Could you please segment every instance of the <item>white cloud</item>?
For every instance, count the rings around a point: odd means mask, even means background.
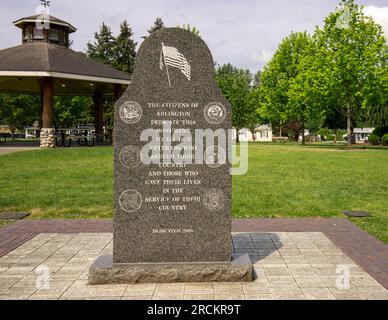
[[[368,16],[372,17],[375,21],[377,23],[381,25],[384,31],[386,39],[388,40],[388,7],[379,7],[372,5],[364,7],[364,13]]]
[[[322,26],[325,17],[339,4],[339,0],[312,1],[308,0],[212,0],[143,0],[139,1],[117,0],[84,0],[80,1],[62,0],[54,0],[51,5],[50,10],[53,15],[71,23],[79,30],[70,37],[74,40],[73,49],[77,51],[84,50],[88,41],[92,41],[94,33],[99,27],[103,21],[112,27],[113,32],[118,33],[121,20],[127,19],[135,34],[135,38],[139,45],[143,41],[141,37],[147,34],[147,30],[153,23],[156,17],[162,17],[167,26],[175,26],[185,24],[189,24],[198,28],[202,37],[211,49],[214,58],[219,64],[230,63],[240,68],[247,68],[255,72],[264,66],[283,38],[289,35],[291,31],[304,31],[313,32],[316,25]],[[21,41],[21,31],[12,25],[12,21],[22,17],[32,15],[40,2],[36,0],[0,0],[0,49],[18,45]],[[367,6],[366,12],[372,14],[378,22],[386,27],[388,19],[386,14],[388,6],[388,0],[357,0],[357,3]]]
[[[252,62],[262,63],[264,64],[270,61],[273,55],[273,54],[271,51],[261,50],[260,51],[252,53],[251,58],[252,58]]]

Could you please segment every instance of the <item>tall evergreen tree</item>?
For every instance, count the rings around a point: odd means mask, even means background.
[[[116,39],[116,44],[114,48],[114,66],[118,69],[124,72],[131,73],[133,72],[136,53],[136,47],[137,43],[134,41],[133,36],[134,35],[132,29],[128,24],[126,20],[124,20],[120,27],[120,32]]]
[[[161,17],[159,17],[154,21],[154,25],[151,28],[147,30],[148,34],[150,35],[155,32],[165,27],[165,25]]]
[[[114,65],[114,61],[116,57],[115,52],[116,40],[112,33],[111,28],[104,23],[103,22],[98,33],[97,31],[94,35],[95,39],[94,43],[88,43],[86,52],[88,56],[105,64]]]

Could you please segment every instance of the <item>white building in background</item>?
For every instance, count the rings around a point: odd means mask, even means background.
[[[356,143],[364,143],[369,141],[369,138],[375,129],[376,128],[356,128],[355,127],[354,132]]]
[[[32,127],[26,127],[25,130],[25,138],[27,139],[31,139],[38,138],[41,130],[39,126],[39,122],[37,121],[35,121]]]
[[[269,125],[262,125],[255,128],[256,135],[255,133],[255,140],[252,133],[249,129],[245,128],[241,129],[239,133],[239,136],[240,142],[272,142],[273,133],[272,131],[272,127]],[[233,141],[236,141],[237,133],[237,132],[234,128],[233,131],[232,137]]]
[[[305,137],[309,136],[310,134],[309,130],[307,129],[305,129],[304,132]],[[302,134],[300,134],[298,140],[301,142],[303,139]]]

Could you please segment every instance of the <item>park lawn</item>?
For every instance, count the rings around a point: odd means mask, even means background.
[[[267,144],[250,144],[249,171],[245,176],[233,176],[233,215],[238,218],[249,217],[345,217],[340,213],[344,210],[365,210],[371,213],[374,217],[363,219],[350,219],[362,228],[388,244],[388,150],[380,148],[363,150],[361,147],[349,152],[341,146],[327,145],[318,145],[302,146],[294,144],[279,145]],[[81,218],[112,218],[113,170],[113,150],[110,146],[98,148],[80,148],[30,151],[0,156],[0,211],[27,211],[32,213],[31,218],[49,219],[56,218],[76,219]]]

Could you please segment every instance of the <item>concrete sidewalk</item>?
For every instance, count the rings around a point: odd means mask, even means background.
[[[0,144],[0,156],[3,155],[8,154],[25,151],[36,150],[40,149],[39,147],[35,146],[34,147],[18,146],[13,147],[11,146],[1,146]]]

